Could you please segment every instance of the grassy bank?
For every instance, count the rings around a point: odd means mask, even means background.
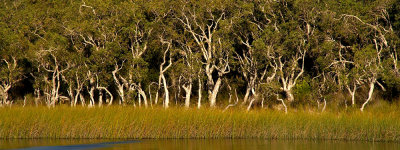
[[[145,109],[129,107],[111,106],[113,107],[93,108],[91,109],[79,107],[74,108],[66,107],[58,107],[49,109],[45,107],[26,107],[0,108],[0,138],[257,138],[280,139],[329,139],[352,140],[385,141],[400,141],[400,112],[396,111],[396,107],[380,111],[373,110],[362,113],[358,111],[342,112],[338,113],[330,112],[319,113],[306,111],[293,111],[286,114],[277,111],[267,110],[254,110],[250,112],[246,112],[241,110],[231,110],[226,112],[216,109],[191,109],[187,110],[180,108],[173,108],[165,110],[161,108]]]

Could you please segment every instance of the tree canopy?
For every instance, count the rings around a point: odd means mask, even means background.
[[[64,104],[74,106],[78,104],[90,106],[118,103],[122,105],[145,106],[162,105],[166,107],[173,105],[189,107],[195,103],[199,107],[206,103],[213,107],[246,105],[249,110],[254,107],[272,107],[279,105],[285,108],[303,105],[318,106],[322,103],[337,103],[342,107],[349,105],[360,107],[361,112],[367,104],[377,97],[392,102],[399,98],[400,82],[400,2],[396,0],[346,0],[342,1],[328,0],[251,0],[199,0],[195,1],[179,0],[160,1],[122,0],[51,1],[35,0],[4,1],[0,5],[0,105],[10,105],[19,98],[30,96],[38,103],[53,106]]]

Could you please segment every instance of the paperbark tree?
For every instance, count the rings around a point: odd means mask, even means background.
[[[21,73],[20,69],[18,66],[18,62],[16,58],[12,56],[11,61],[9,59],[5,58],[2,59],[1,67],[0,74],[1,75],[0,80],[0,95],[2,99],[1,98],[0,106],[5,105],[11,105],[12,103],[13,102],[9,100],[9,92],[12,87],[17,83],[23,79]],[[6,57],[8,56],[4,56],[2,57]],[[2,66],[4,65],[5,67]]]
[[[44,80],[48,89],[49,90],[44,91],[45,93],[44,94],[48,97],[47,100],[47,105],[50,107],[54,107],[59,100],[60,96],[60,88],[63,81],[62,80],[62,74],[68,70],[69,68],[70,70],[70,65],[61,60],[60,62],[59,57],[56,53],[61,51],[60,49],[56,49],[51,47],[52,48],[46,49],[42,49],[37,53],[38,61],[41,67],[51,75],[48,78],[46,75]]]
[[[362,32],[366,33],[362,35],[365,36],[366,41],[360,41],[363,43],[359,44],[364,47],[360,49],[356,52],[355,60],[356,66],[362,73],[364,81],[367,83],[369,88],[368,97],[362,105],[360,109],[362,112],[366,105],[372,98],[375,87],[375,84],[378,84],[384,91],[385,89],[382,84],[378,82],[380,75],[383,70],[383,53],[390,50],[386,36],[391,30],[391,26],[387,12],[386,7],[380,8],[378,6],[377,11],[379,13],[375,13],[369,14],[376,17],[371,23],[363,21],[362,19],[354,15],[345,14],[341,15],[342,18],[356,26],[360,27]],[[380,19],[386,21],[387,26],[383,25],[379,22]]]
[[[250,102],[248,107],[248,111],[252,106],[253,104],[258,98],[259,85],[263,83],[266,84],[270,83],[275,77],[277,72],[277,67],[271,67],[272,63],[269,61],[268,54],[270,53],[268,48],[260,49],[255,50],[253,45],[250,44],[248,40],[245,41],[241,40],[241,43],[245,45],[247,48],[241,55],[236,53],[237,57],[241,70],[241,72],[247,83],[247,86],[244,98],[243,103],[246,103],[250,96]]]
[[[168,99],[170,98],[169,93],[167,81],[164,74],[172,65],[172,61],[170,49],[171,47],[171,42],[169,41],[167,41],[162,38],[160,38],[160,42],[164,45],[165,43],[167,46],[163,53],[163,60],[159,67],[158,89],[156,93],[156,96],[155,101],[157,105],[159,94],[159,92],[161,88],[162,86],[164,90],[164,95],[163,106],[168,109],[170,100]],[[168,64],[166,64],[167,62],[167,56],[168,52],[170,54],[168,59]],[[166,65],[168,66],[165,66]]]
[[[186,108],[189,108],[193,90],[193,87],[194,81],[198,80],[198,95],[199,93],[198,98],[197,104],[199,109],[201,106],[201,96],[202,84],[201,79],[199,79],[200,75],[202,74],[201,70],[202,64],[199,55],[195,55],[199,53],[199,49],[196,49],[196,43],[192,40],[190,36],[187,36],[183,35],[178,37],[175,41],[177,44],[178,50],[177,54],[181,58],[175,61],[176,62],[173,68],[174,69],[173,71],[178,73],[179,75],[180,73],[180,78],[179,82],[185,93],[184,99],[185,98],[184,102]]]
[[[200,50],[203,57],[204,70],[207,77],[207,81],[208,99],[211,107],[215,107],[217,95],[222,82],[222,77],[226,74],[230,72],[229,60],[230,54],[230,50],[227,46],[224,40],[221,35],[217,35],[220,28],[223,28],[220,24],[221,21],[226,19],[224,9],[218,10],[212,10],[210,9],[200,10],[205,8],[196,9],[192,10],[192,8],[185,5],[180,12],[177,12],[176,17],[183,26],[186,33],[187,31],[196,43]],[[213,76],[215,71],[217,75],[216,80]],[[230,26],[228,25],[223,27],[227,28]]]

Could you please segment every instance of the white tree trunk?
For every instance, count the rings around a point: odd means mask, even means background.
[[[8,96],[9,96],[8,92],[11,88],[12,86],[8,84],[6,85],[4,85],[0,86],[0,94],[2,98],[2,104],[5,105],[9,104],[8,100]]]
[[[288,112],[287,107],[284,101],[284,100],[279,98],[278,94],[276,94],[277,100],[281,101],[282,105],[283,105],[285,113],[287,114]]]
[[[81,92],[79,96],[80,96],[81,105],[84,107],[85,105],[85,99],[82,93]]]
[[[164,89],[165,98],[164,99],[164,107],[167,108],[169,107],[169,101],[170,103],[169,98],[169,92],[167,82],[166,84],[166,79],[164,75],[161,76]]]
[[[216,101],[217,95],[219,91],[220,86],[222,82],[221,78],[218,78],[217,82],[216,82],[210,95],[209,96],[210,107],[215,107],[216,105]]]
[[[122,105],[120,104],[125,104],[125,98],[124,89],[123,85],[119,85],[121,86],[118,86],[118,92],[120,97],[120,101],[119,104]]]
[[[67,84],[69,84],[69,89],[67,90],[68,92],[68,94],[70,98],[70,106],[74,106],[74,101],[75,97],[74,90],[71,85],[72,85],[72,81],[71,81]]]
[[[141,97],[140,93],[137,93],[138,95],[137,94],[138,98],[138,104],[140,108],[141,106]]]
[[[186,95],[185,98],[185,107],[188,108],[189,108],[190,104],[190,100],[192,91],[192,83],[190,82],[188,86],[184,86],[184,85],[182,86],[184,90]]]
[[[101,107],[102,107],[103,101],[103,92],[101,91],[99,91],[99,99],[98,106]]]
[[[158,104],[159,94],[159,90],[158,88],[155,96],[155,104],[157,105]]]
[[[115,64],[115,69],[116,70],[112,71],[112,76],[113,74],[114,81],[117,87],[117,91],[119,95],[120,99],[119,104],[122,105],[120,104],[124,105],[125,104],[125,100],[124,87],[123,83],[121,83],[117,76],[117,72],[121,70],[122,68],[121,66],[121,68],[117,65],[119,64]]]
[[[253,96],[252,97],[249,105],[247,109],[248,112],[251,108],[253,104],[257,99],[257,93],[256,95],[255,90],[253,87],[251,90]]]
[[[246,103],[248,100],[251,90],[251,88],[249,84],[246,90],[245,97],[244,95],[243,103]]]
[[[139,94],[143,99],[144,104],[147,109],[148,106],[147,97],[145,93],[142,89],[138,89]]]
[[[52,98],[51,106],[54,107],[55,105],[59,100],[59,90],[61,85],[60,80],[60,76],[61,76],[59,71],[58,70],[58,69],[55,71],[55,75],[56,75],[54,79],[53,77],[53,87],[52,96],[51,100]],[[55,67],[57,68],[59,67]]]
[[[370,83],[369,87],[370,87],[368,94],[368,97],[366,101],[365,101],[360,109],[362,111],[363,111],[366,105],[372,98],[374,90],[375,84],[375,80],[374,80]]]
[[[38,105],[38,103],[41,97],[40,90],[39,88],[36,88],[34,92],[35,98],[35,102],[36,108]]]
[[[356,85],[353,85],[355,86],[351,89],[348,85],[347,88],[347,89],[350,95],[351,95],[351,98],[352,106],[356,105],[355,104],[355,98],[356,88],[357,90]]]
[[[198,83],[199,87],[198,92],[198,101],[197,108],[200,109],[201,107],[202,92],[202,82],[199,76]]]
[[[247,111],[250,111],[251,108],[256,99],[253,97],[250,102],[247,108]]]
[[[104,90],[109,96],[110,98],[109,102],[107,98],[106,99],[106,103],[107,101],[109,106],[110,105],[113,103],[113,98],[114,98],[112,94],[107,88],[99,86],[97,86],[97,89],[101,91],[102,90]]]
[[[285,93],[287,97],[287,99],[289,102],[293,102],[294,101],[294,97],[292,93],[292,90],[291,89],[287,89],[286,88]]]
[[[95,105],[94,94],[94,87],[91,87],[88,91],[90,97],[90,101],[88,107],[93,107]]]
[[[80,90],[76,89],[76,93],[74,97],[74,101],[73,106],[76,106],[80,95],[81,95],[80,92]]]

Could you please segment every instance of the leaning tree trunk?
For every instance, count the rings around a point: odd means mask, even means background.
[[[372,98],[374,90],[375,84],[375,79],[370,83],[369,87],[370,87],[368,94],[368,97],[366,101],[365,101],[360,109],[362,111],[363,111],[366,105]]]
[[[247,111],[250,111],[251,108],[254,103],[258,98],[257,96],[258,96],[256,93],[255,89],[253,88],[251,89],[252,95],[253,95],[249,104],[247,108]]]
[[[243,103],[246,103],[248,100],[251,90],[251,88],[249,84],[246,90],[245,97],[244,95]]]
[[[117,76],[117,72],[119,72],[122,68],[123,67],[119,67],[118,64],[115,64],[115,69],[116,70],[112,71],[112,76],[113,74],[114,81],[117,87],[117,92],[119,95],[120,99],[119,103],[120,105],[124,105],[125,103],[125,97],[124,86],[118,78]]]
[[[81,105],[84,107],[86,103],[85,104],[85,99],[82,93],[81,92],[79,96],[80,96]]]
[[[218,78],[218,79],[213,88],[211,92],[211,90],[209,90],[209,97],[210,107],[215,107],[216,105],[216,100],[218,92],[222,82],[221,78]]]
[[[139,97],[140,99],[140,95],[143,99],[143,101],[146,108],[148,107],[147,97],[145,93],[146,92],[141,89],[143,88],[138,87],[137,89],[138,91]]]
[[[76,106],[80,95],[81,95],[80,90],[76,89],[76,93],[74,97],[74,101],[73,106]],[[82,101],[82,100],[81,99],[81,101]]]
[[[251,94],[253,94],[254,97],[255,90],[254,92],[255,87],[255,83],[257,78],[257,76],[255,77],[251,76],[249,81],[248,82],[246,92],[244,97],[243,104],[247,103],[248,100]],[[257,71],[256,72],[257,74]],[[251,107],[251,104],[250,105]]]
[[[164,89],[165,98],[164,99],[164,107],[167,108],[169,107],[169,101],[170,103],[169,98],[169,93],[168,86],[166,82],[165,76],[163,75],[161,76]]]

